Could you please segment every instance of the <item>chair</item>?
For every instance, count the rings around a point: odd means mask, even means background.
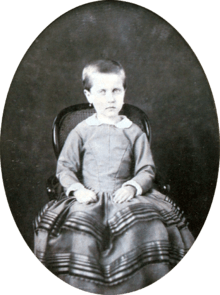
[[[69,133],[76,125],[90,116],[95,113],[94,107],[90,107],[88,103],[80,104],[68,107],[62,110],[55,119],[53,123],[52,130],[52,141],[55,154],[58,159],[61,150]],[[136,107],[128,104],[124,104],[120,114],[127,116],[130,120],[136,124],[145,132],[150,143],[151,143],[151,130],[149,120],[147,116],[143,111]],[[62,198],[62,188],[60,185],[58,180],[54,174],[47,181],[47,193],[50,200],[54,199],[58,199]],[[163,185],[161,181],[162,177],[157,173],[155,181],[155,185],[159,191],[166,195],[167,195],[170,189],[169,185]]]

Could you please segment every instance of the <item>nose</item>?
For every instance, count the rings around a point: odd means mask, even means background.
[[[115,98],[113,93],[112,92],[108,92],[106,96],[107,102],[111,103],[115,102]]]

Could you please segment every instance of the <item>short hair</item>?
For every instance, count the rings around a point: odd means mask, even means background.
[[[102,59],[104,60],[99,60],[93,61],[87,64],[84,68],[82,74],[83,88],[89,91],[92,86],[92,83],[90,78],[91,74],[95,72],[104,73],[112,73],[119,74],[121,73],[124,77],[123,86],[125,90],[126,88],[126,75],[124,69],[120,63],[116,61],[108,59]]]

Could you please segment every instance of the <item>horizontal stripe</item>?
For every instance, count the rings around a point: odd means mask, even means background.
[[[103,225],[97,220],[90,215],[84,212],[75,212],[71,214],[63,224],[61,228],[62,231],[62,229],[75,230],[86,233],[91,235],[95,238],[100,242],[102,242],[104,237],[105,231],[106,229],[104,225]]]
[[[56,253],[44,256],[44,253],[38,251],[37,256],[53,273],[58,274],[65,273],[70,275],[77,276],[96,282],[96,283],[111,286],[117,284],[122,281],[126,280],[133,274],[146,265],[161,263],[171,265],[171,268],[180,261],[185,254],[187,250],[173,247],[169,245],[169,242],[165,241],[157,241],[155,242],[150,242],[142,245],[138,248],[136,248],[123,255],[110,264],[106,265],[100,264],[95,258],[73,253]]]
[[[116,236],[123,233],[129,228],[138,222],[148,222],[154,220],[159,220],[164,223],[166,227],[172,226],[176,226],[180,229],[186,226],[185,219],[180,211],[176,208],[170,212],[168,212],[165,210],[158,210],[154,205],[150,204],[133,204],[123,209],[115,214],[112,218],[108,220],[110,231],[112,235]]]
[[[96,228],[98,233],[102,234],[105,229],[105,226],[98,220],[94,217],[85,212],[83,212],[79,211],[81,212],[76,212],[70,213],[72,214],[68,216],[68,220],[75,220],[77,219],[78,221],[84,223],[82,222],[88,223],[92,226]]]
[[[39,221],[37,229],[45,229],[49,231],[53,226],[55,222],[58,215],[59,214],[56,214],[48,210],[44,214],[41,218],[40,223]]]
[[[44,229],[48,231],[50,231],[51,236],[58,236],[62,230],[63,229],[75,230],[84,232],[85,233],[90,234],[99,240],[99,242],[102,242],[105,231],[105,226],[100,223],[100,222],[90,215],[84,212],[74,212],[70,214],[66,218],[66,214],[62,214],[62,213],[59,215],[51,211],[47,210],[43,215],[39,221],[37,227],[37,229]]]
[[[95,218],[85,212],[74,212],[69,215],[69,210],[75,201],[75,199],[65,200],[66,206],[60,214],[52,212],[50,208],[59,206],[63,201],[47,204],[40,213],[35,221],[35,229],[44,229],[51,232],[53,236],[58,236],[62,228],[76,230],[80,230],[93,235],[93,236],[97,235],[99,240],[101,240],[105,229],[104,225],[102,224]],[[167,227],[172,226],[177,226],[180,230],[186,226],[186,221],[178,207],[174,206],[171,211],[159,210],[155,205],[151,204],[136,203],[125,208],[116,213],[112,218],[108,220],[110,231],[114,236],[119,235],[138,222],[146,222],[158,219],[162,221]]]
[[[153,209],[148,207],[144,208],[143,206],[139,206],[138,208],[134,208],[128,207],[123,210],[119,211],[114,217],[109,220],[109,225],[110,225],[112,230],[119,228],[127,221],[128,224],[129,222],[129,220],[133,219],[137,216],[159,216],[159,214]]]
[[[163,220],[167,227],[170,226],[175,225],[179,228],[183,228],[181,227],[186,226],[185,219],[182,214],[183,213],[178,213],[179,211],[176,213],[174,211],[168,212],[164,210],[161,210],[160,213],[161,217],[162,215]]]
[[[142,204],[135,204],[130,206],[129,206],[122,210],[116,213],[112,218],[108,220],[109,227],[112,234],[112,235],[116,236],[122,233],[132,226],[138,222],[142,222],[144,221],[146,222],[157,219],[161,219],[160,213],[156,211],[154,206],[152,205],[146,204],[148,205]]]

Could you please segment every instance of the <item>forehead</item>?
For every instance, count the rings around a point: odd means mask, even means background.
[[[124,77],[125,79],[123,72],[115,73],[107,73],[93,72],[90,76],[90,81],[92,85],[92,87],[110,87],[114,86],[115,87],[123,87]]]

